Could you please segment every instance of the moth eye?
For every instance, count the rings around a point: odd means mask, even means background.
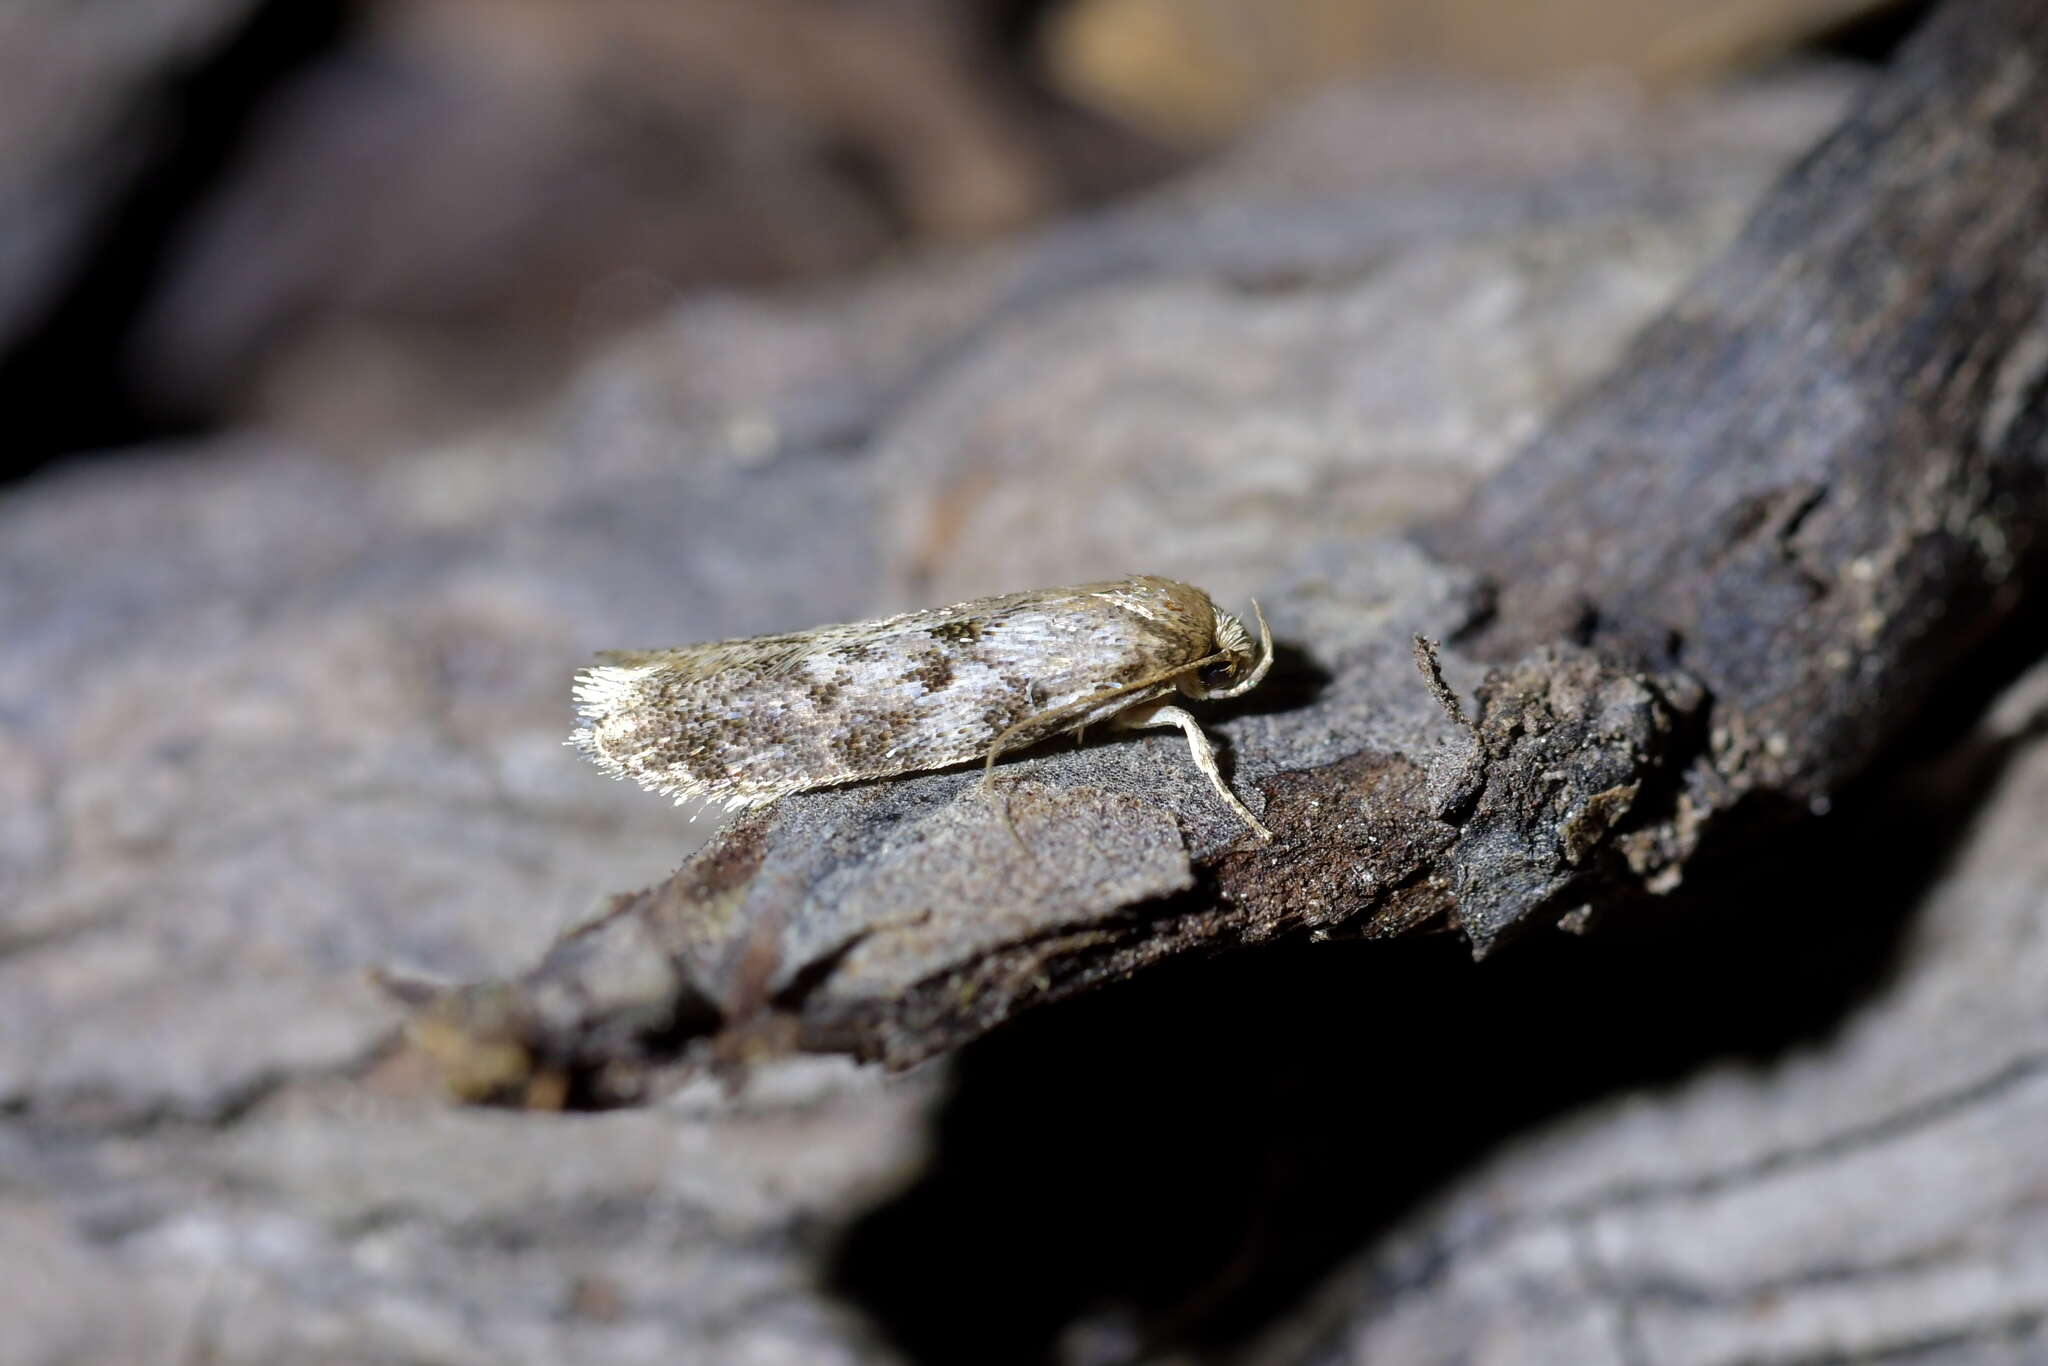
[[[1198,679],[1204,687],[1211,688],[1223,686],[1230,682],[1236,667],[1229,661],[1223,660],[1204,665],[1197,672]]]

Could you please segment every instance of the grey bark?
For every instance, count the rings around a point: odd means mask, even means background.
[[[423,1030],[472,1093],[620,1102],[646,1095],[681,1049],[694,1062],[792,1047],[907,1065],[963,1043],[1031,1006],[1111,983],[1163,960],[1302,934],[1381,937],[1451,926],[1483,954],[1513,933],[1677,886],[1707,837],[1827,803],[1907,733],[1930,693],[2035,593],[2048,515],[2048,120],[2048,16],[2025,3],[1961,0],[1927,27],[1857,110],[1772,191],[1741,235],[1530,447],[1418,540],[1332,538],[1307,548],[1259,593],[1295,667],[1226,722],[1240,786],[1261,794],[1273,847],[1248,845],[1171,745],[1093,747],[1005,767],[1003,793],[1021,841],[971,774],[950,773],[796,796],[730,827],[673,879],[617,901],[519,982],[435,994],[419,988]]]
[[[1144,1360],[1249,1332],[1248,1361],[1697,1362],[2038,1361],[2048,1294],[2041,1214],[2048,777],[2038,673],[1900,782],[1904,806],[1855,799],[1716,879],[1697,857],[1661,915],[1616,917],[1585,937],[1536,934],[1477,966],[1452,935],[1196,954],[1026,1016],[938,1067],[893,1076],[818,1057],[752,1067],[736,1098],[700,1082],[660,1105],[574,1116],[447,1108],[362,968],[395,961],[455,978],[517,977],[600,888],[653,880],[702,832],[563,750],[567,674],[594,648],[744,634],[1142,567],[1193,579],[1232,604],[1294,579],[1292,684],[1216,723],[1256,791],[1266,734],[1305,700],[1456,741],[1412,661],[1411,631],[1443,637],[1477,577],[1382,541],[1377,579],[1319,572],[1374,532],[1451,510],[1730,238],[1767,178],[1835,120],[1839,84],[1753,86],[1687,106],[1385,94],[1334,98],[1160,196],[968,259],[925,261],[819,296],[694,301],[534,416],[454,445],[346,467],[251,443],[59,472],[12,491],[0,517],[0,1357],[0,1361],[869,1362],[982,1360],[998,1344],[1085,1362]],[[1061,753],[1005,764],[1032,825],[1167,801],[1203,848],[1236,836],[1168,735],[1083,751],[1097,795],[1063,786]],[[675,980],[667,959],[620,935],[612,962],[658,1007]],[[1468,715],[1483,666],[1457,642],[1443,657]],[[1389,701],[1343,681],[1357,660],[1385,672]],[[773,1013],[725,1055],[777,1039]],[[1334,878],[1308,897],[1361,895]]]

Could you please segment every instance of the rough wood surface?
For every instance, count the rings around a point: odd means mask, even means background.
[[[508,1045],[593,1104],[635,1099],[680,1042],[707,1029],[755,1052],[767,1041],[907,1065],[967,1041],[1028,1007],[1113,981],[1161,960],[1305,933],[1380,936],[1453,926],[1482,954],[1510,933],[1679,884],[1704,840],[1826,804],[1907,732],[1929,695],[2036,590],[2048,523],[2048,120],[2048,15],[2027,4],[1969,0],[1943,12],[1846,123],[1786,174],[1736,241],[1535,442],[1420,541],[1328,537],[1307,545],[1259,593],[1296,666],[1226,722],[1240,787],[1261,793],[1275,845],[1253,848],[1170,744],[1104,745],[1005,768],[1019,842],[967,773],[801,794],[732,827],[670,881],[619,901],[522,982],[433,997],[425,1019],[443,1043],[468,1037],[494,1061]],[[664,971],[611,976],[617,962],[653,951]],[[1417,635],[1446,640],[1440,659],[1410,651]]]
[[[349,467],[250,442],[51,472],[0,507],[0,1315],[0,1361],[898,1362],[858,1306],[946,1304],[887,1273],[920,1266],[910,1251],[853,1258],[887,1283],[835,1294],[833,1264],[855,1229],[898,1225],[888,1193],[928,1172],[984,1168],[970,1133],[927,1126],[942,1070],[894,1077],[823,1058],[758,1069],[737,1101],[707,1084],[658,1107],[570,1117],[455,1110],[388,1045],[402,1018],[363,975],[381,962],[460,979],[517,975],[606,888],[655,881],[706,833],[565,750],[568,675],[594,650],[634,639],[704,639],[868,615],[1025,584],[1156,567],[1242,603],[1292,534],[1349,540],[1450,506],[1617,348],[1734,229],[1764,183],[1838,116],[1841,82],[1801,80],[1654,110],[1603,95],[1527,104],[1454,92],[1349,93],[1300,111],[1212,170],[1143,201],[984,253],[922,262],[818,296],[699,299],[589,373],[539,421]],[[1115,1289],[1069,1248],[980,1283],[1044,1306],[1015,1316],[1021,1352]],[[994,1084],[1052,1117],[1088,1096],[1028,1067]],[[1001,1170],[1078,1176],[1071,1136]],[[1184,776],[1183,757],[1142,738],[1114,747],[1121,760]],[[1217,1173],[1263,1164],[1253,1144],[1228,1163],[1182,1139],[1122,1153],[1188,1151]],[[630,951],[619,967],[660,979],[664,960]],[[1397,672],[1421,700],[1404,639]]]
[[[1345,548],[1420,517],[1446,517],[1731,239],[1768,178],[1835,121],[1837,85],[1757,87],[1674,109],[1383,93],[1330,100],[1159,197],[972,257],[922,262],[823,296],[699,300],[591,372],[538,423],[350,468],[250,444],[50,473],[0,513],[0,1362],[225,1362],[1126,1362],[1238,1350],[1246,1362],[1765,1363],[2041,1360],[2048,1314],[2041,1095],[2048,791],[2038,672],[1989,712],[1943,706],[1922,763],[1739,860],[1690,860],[1673,896],[1584,936],[1537,933],[1478,964],[1451,934],[1199,953],[1027,1013],[937,1067],[896,1075],[817,1057],[755,1067],[737,1098],[701,1081],[661,1105],[569,1115],[448,1107],[391,1039],[401,1020],[362,975],[388,961],[453,978],[518,977],[601,888],[655,881],[702,832],[566,752],[566,676],[591,650],[633,639],[708,639],[1145,566],[1194,580],[1231,602],[1298,580],[1287,687],[1219,724],[1256,788],[1262,734],[1304,706],[1351,707],[1386,745],[1459,736],[1414,665],[1411,630],[1443,638],[1484,573],[1381,539],[1369,577]],[[1195,887],[1107,920],[1195,924],[1208,854],[1229,827],[1165,736],[1005,766],[1044,826],[1144,854],[1128,876]],[[676,1017],[674,964],[631,936],[583,936],[584,968],[658,1016],[610,1015],[622,1098],[647,1026]],[[899,825],[896,875],[977,850],[974,824]],[[737,945],[727,982],[770,995],[787,924]],[[1022,917],[1102,866],[1084,860],[1019,877]],[[1475,634],[1442,654],[1467,714],[1484,671]],[[1362,895],[1319,863],[1301,860],[1310,900]],[[769,1012],[725,1056],[776,1043],[796,1014]],[[895,895],[878,864],[859,896]]]

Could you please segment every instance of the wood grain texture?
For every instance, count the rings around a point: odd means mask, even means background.
[[[1240,780],[1263,786],[1279,841],[1267,851],[1232,848],[1227,827],[1185,817],[1195,891],[1139,908],[1100,888],[1001,878],[930,852],[981,846],[939,836],[965,820],[953,777],[793,798],[721,835],[703,859],[748,868],[701,904],[687,890],[697,872],[642,896],[688,997],[720,1003],[729,1030],[766,1010],[798,1046],[908,1064],[963,1043],[1028,1006],[1122,979],[1149,962],[1304,933],[1379,936],[1448,925],[1483,953],[1520,930],[1679,886],[1702,843],[1825,805],[1898,741],[1962,657],[2030,600],[2048,518],[2048,340],[2040,301],[2048,289],[2048,15],[2021,0],[1956,0],[1915,39],[1858,110],[1786,175],[1732,246],[1529,448],[1412,548],[1376,541],[1315,546],[1270,593],[1276,634],[1305,653],[1300,685],[1230,727]],[[598,1064],[630,1101],[661,1057],[590,1054],[583,1039],[610,1007],[597,995],[587,1010],[517,1024],[534,1055],[579,1076]],[[1042,760],[1056,781],[1191,808],[1158,770],[1086,756]],[[1447,716],[1409,658],[1413,635],[1441,636],[1447,673],[1477,683],[1471,720]],[[1089,826],[1089,850],[1124,838],[1107,815]],[[1364,615],[1317,606],[1347,597],[1382,604]],[[433,1007],[458,1023],[467,1007],[458,992]]]

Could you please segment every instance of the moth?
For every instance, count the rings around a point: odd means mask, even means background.
[[[659,650],[607,652],[576,676],[574,695],[581,722],[569,741],[609,773],[683,802],[701,800],[740,810],[802,790],[983,761],[985,775],[1000,755],[1061,733],[1103,724],[1124,728],[1177,726],[1187,738],[1194,762],[1226,804],[1263,843],[1272,836],[1224,781],[1209,742],[1196,719],[1171,699],[1213,700],[1241,696],[1265,678],[1273,659],[1272,635],[1255,601],[1259,640],[1256,650],[1243,622],[1192,585],[1155,576],[1016,593],[859,623]]]

